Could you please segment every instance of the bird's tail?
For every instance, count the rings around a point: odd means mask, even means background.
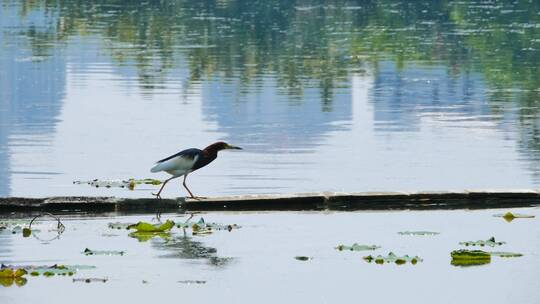
[[[157,163],[151,168],[150,172],[154,172],[153,173],[162,171],[161,163]]]

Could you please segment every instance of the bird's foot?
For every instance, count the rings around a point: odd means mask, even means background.
[[[150,193],[156,197],[156,199],[161,199],[160,193]]]

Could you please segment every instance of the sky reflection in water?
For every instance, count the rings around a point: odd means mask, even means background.
[[[148,172],[153,162],[187,147],[203,147],[216,140],[224,140],[246,148],[240,153],[221,153],[217,161],[189,178],[191,189],[198,195],[327,191],[411,190],[457,190],[475,188],[528,188],[539,186],[540,152],[538,111],[539,89],[538,65],[540,36],[537,4],[492,4],[449,2],[437,5],[390,1],[380,4],[307,5],[274,1],[182,1],[165,4],[103,4],[90,1],[2,1],[0,15],[0,196],[96,195],[149,196],[150,186],[133,191],[72,185],[73,180],[166,177]],[[185,195],[178,182],[165,190],[164,196]]]

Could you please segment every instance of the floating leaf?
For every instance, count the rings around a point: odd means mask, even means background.
[[[43,275],[46,276],[52,276],[56,275],[67,276],[65,275],[71,276],[79,270],[84,269],[91,269],[95,268],[94,266],[82,265],[64,265],[54,264],[56,265],[47,266],[25,265],[2,265],[1,268],[2,270],[7,268],[20,269],[24,270],[30,273],[30,275],[35,276]]]
[[[439,232],[423,231],[401,231],[403,232],[398,232],[399,235],[403,235],[418,236],[432,236],[440,234]]]
[[[310,257],[304,256],[296,256],[295,259],[301,261],[307,261],[311,259]]]
[[[375,262],[376,264],[393,263],[400,265],[404,264],[408,262],[414,265],[418,263],[424,261],[419,257],[417,256],[411,257],[407,255],[402,256],[398,256],[391,252],[386,256],[379,255],[375,257],[371,255],[363,257],[364,260],[370,263]]]
[[[177,281],[177,283],[186,284],[205,284],[206,282],[207,281],[197,280],[185,280],[181,281]]]
[[[158,237],[162,239],[167,240],[170,238],[171,234],[167,232],[142,232],[136,231],[131,233],[130,232],[129,236],[137,239],[141,242],[144,242],[149,240],[155,237]]]
[[[362,245],[355,243],[351,246],[343,245],[341,244],[334,248],[340,251],[346,250],[355,251],[364,251],[375,250],[381,248],[380,246],[372,245]]]
[[[154,185],[158,185],[162,184],[162,181],[155,179],[148,178],[142,179],[137,179],[131,178],[127,180],[102,180],[96,179],[89,181],[74,181],[73,184],[87,184],[91,186],[99,188],[100,187],[110,188],[112,187],[127,188],[133,190],[136,185],[143,184]]]
[[[28,228],[23,228],[22,233],[23,233],[23,237],[25,237],[25,238],[30,236],[32,232],[32,230]]]
[[[468,266],[481,265],[490,263],[491,259],[491,254],[487,252],[479,250],[456,250],[451,252],[452,259],[451,264],[457,266]]]
[[[115,251],[97,250],[91,250],[88,248],[86,248],[82,253],[85,255],[123,255],[126,253],[123,251]]]
[[[506,243],[507,242],[497,242],[494,237],[489,238],[488,240],[468,241],[458,243],[461,245],[468,246],[482,246],[480,247],[486,246],[493,247],[502,245]]]
[[[522,214],[516,213],[509,212],[502,214],[498,214],[492,215],[496,217],[501,217],[507,221],[508,222],[510,222],[517,218],[535,218],[535,216],[533,215]]]
[[[112,229],[119,229],[117,230],[124,229],[129,229],[130,226],[137,225],[133,223],[124,223],[116,222],[114,223],[108,223],[108,227]]]
[[[136,229],[138,233],[139,232],[163,232],[171,230],[175,225],[174,221],[168,220],[165,223],[161,224],[155,224],[155,225],[148,223],[144,222],[140,222],[136,224],[128,226],[127,228],[130,229]]]
[[[233,230],[234,229],[238,229],[242,227],[236,224],[229,224],[209,223],[205,222],[204,218],[201,217],[198,222],[194,223],[187,222],[183,224],[183,228],[184,227],[191,225],[193,235],[207,235],[212,233],[213,231],[218,230],[228,230],[229,232]]]
[[[73,282],[86,282],[84,283],[99,282],[106,283],[108,280],[108,278],[73,278]]]
[[[19,268],[2,268],[0,271],[0,278],[16,278],[21,277],[26,274],[27,274],[27,271],[25,269]]]

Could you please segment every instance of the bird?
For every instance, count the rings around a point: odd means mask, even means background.
[[[163,171],[173,176],[164,181],[161,187],[157,193],[151,193],[157,198],[161,198],[160,194],[165,186],[170,180],[183,176],[183,186],[188,192],[191,198],[197,199],[196,198],[187,186],[186,181],[187,175],[194,171],[199,169],[207,165],[216,159],[219,151],[228,149],[243,150],[240,147],[234,146],[222,141],[218,141],[208,146],[202,150],[195,148],[186,149],[168,157],[160,160],[156,162],[150,171],[154,173]]]

